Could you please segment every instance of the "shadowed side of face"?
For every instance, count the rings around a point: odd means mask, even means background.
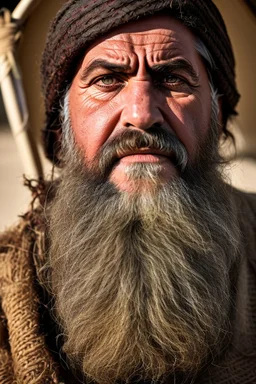
[[[168,16],[159,15],[124,25],[96,42],[86,53],[71,86],[69,103],[71,123],[76,142],[82,153],[86,166],[95,168],[99,166],[99,154],[102,148],[123,135],[135,132],[142,134],[160,130],[175,137],[186,150],[189,164],[192,164],[207,135],[210,123],[211,111],[211,97],[207,72],[195,47],[195,37],[184,25]],[[141,145],[123,146],[113,159],[108,178],[119,190],[132,191],[134,187],[133,170],[141,166],[154,169],[160,183],[166,183],[179,175],[180,171],[171,150],[142,141]],[[147,175],[135,184],[141,183],[147,185]]]

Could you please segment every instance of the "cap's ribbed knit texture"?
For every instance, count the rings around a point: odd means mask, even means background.
[[[57,152],[55,134],[60,127],[59,113],[60,105],[60,100],[66,88],[71,82],[77,68],[78,61],[92,41],[118,26],[161,11],[167,12],[192,30],[205,44],[213,57],[216,67],[212,74],[214,82],[218,89],[219,93],[223,95],[223,103],[226,117],[235,113],[235,107],[239,99],[239,95],[236,88],[234,68],[235,64],[231,44],[222,18],[217,8],[211,0],[68,0],[63,6],[53,21],[49,32],[43,57],[41,69],[43,90],[45,99],[46,117],[46,124],[44,135],[46,155],[52,160],[57,161],[55,154]]]

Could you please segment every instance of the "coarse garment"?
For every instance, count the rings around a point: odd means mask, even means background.
[[[30,211],[24,215],[17,226],[3,234],[0,238],[0,290],[1,304],[0,311],[1,315],[0,328],[0,384],[47,384],[60,383],[73,384],[78,383],[72,374],[61,361],[59,350],[61,342],[56,336],[58,332],[57,326],[51,318],[48,307],[50,299],[38,282],[37,273],[44,262],[45,254],[45,220],[42,207],[39,203],[36,208],[32,206]],[[198,375],[193,384],[256,384],[256,195],[243,193],[231,188],[232,198],[239,222],[241,234],[240,245],[240,255],[232,272],[231,283],[233,310],[231,315],[232,333],[228,346],[214,364],[210,364],[202,371]],[[168,383],[173,383],[171,378]]]

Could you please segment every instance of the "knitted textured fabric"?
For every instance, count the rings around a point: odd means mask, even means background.
[[[25,384],[33,383],[38,384],[56,384],[60,382],[57,378],[58,373],[58,369],[50,353],[47,349],[44,336],[40,331],[39,316],[38,309],[39,305],[39,301],[35,286],[35,278],[33,261],[31,256],[36,249],[39,243],[43,238],[43,233],[36,232],[31,230],[31,222],[28,218],[24,218],[20,224],[13,230],[0,237],[0,294],[1,298],[0,319],[0,384],[7,384],[20,383]],[[5,243],[5,247],[1,247],[3,239]]]
[[[45,99],[46,119],[46,124],[44,132],[45,149],[47,157],[57,163],[56,153],[58,152],[56,136],[56,132],[61,126],[59,118],[60,100],[75,74],[78,62],[91,42],[116,27],[131,21],[163,11],[179,20],[193,31],[205,44],[209,50],[216,65],[216,69],[212,71],[213,80],[223,98],[223,113],[225,121],[231,114],[235,114],[235,107],[239,99],[239,95],[236,88],[234,67],[235,63],[231,45],[224,22],[217,8],[211,0],[86,0],[70,0],[65,2],[55,18],[50,28],[42,61],[41,69],[43,90]]]

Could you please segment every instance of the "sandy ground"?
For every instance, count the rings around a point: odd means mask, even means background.
[[[29,205],[30,199],[30,193],[23,185],[23,171],[21,162],[18,156],[17,150],[9,129],[7,126],[3,130],[1,126],[0,131],[0,231],[18,220],[18,214],[25,213]],[[248,159],[239,160],[229,165],[227,173],[233,185],[243,190],[252,191],[256,192],[256,162]]]

